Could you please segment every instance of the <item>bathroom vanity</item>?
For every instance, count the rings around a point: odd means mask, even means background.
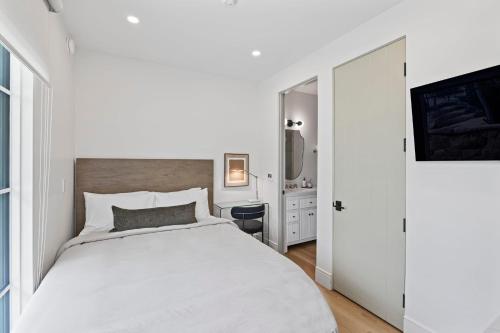
[[[286,209],[284,222],[286,242],[286,246],[297,244],[314,240],[316,240],[317,228],[316,229],[317,221],[317,194],[316,189],[310,189],[296,188],[294,189],[287,189],[285,192],[285,201]]]

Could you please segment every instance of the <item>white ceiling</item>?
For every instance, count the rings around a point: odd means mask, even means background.
[[[237,78],[255,80],[263,79],[292,64],[311,52],[317,49],[401,1],[399,0],[240,0],[236,7],[226,7],[218,0],[64,0],[63,15],[67,26],[80,48],[162,63],[173,66]],[[126,21],[126,15],[136,15],[142,22],[138,25],[132,25]],[[253,58],[250,52],[256,48],[262,51],[261,58]]]

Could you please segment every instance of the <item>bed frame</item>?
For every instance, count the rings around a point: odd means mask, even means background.
[[[75,213],[75,236],[79,234],[85,223],[85,209],[84,192],[98,193],[102,194],[119,193],[138,191],[144,191],[167,192],[183,190],[195,187],[208,188],[209,206],[211,213],[213,208],[213,160],[146,159],[108,159],[78,158],[75,164],[75,191],[74,195]]]

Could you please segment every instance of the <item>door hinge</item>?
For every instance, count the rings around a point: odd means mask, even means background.
[[[282,190],[282,194],[285,195],[285,190]]]
[[[404,75],[406,78],[407,74],[407,64],[405,61],[404,66]]]
[[[404,218],[403,221],[403,232],[406,233],[406,218]]]
[[[406,138],[404,138],[403,141],[403,151],[406,152],[407,142],[406,143]]]
[[[405,308],[405,295],[403,292],[402,303],[402,307]]]

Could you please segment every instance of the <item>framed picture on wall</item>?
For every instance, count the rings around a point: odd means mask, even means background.
[[[224,153],[224,187],[238,187],[249,186],[249,177],[248,173],[249,167],[249,154],[242,154]]]

